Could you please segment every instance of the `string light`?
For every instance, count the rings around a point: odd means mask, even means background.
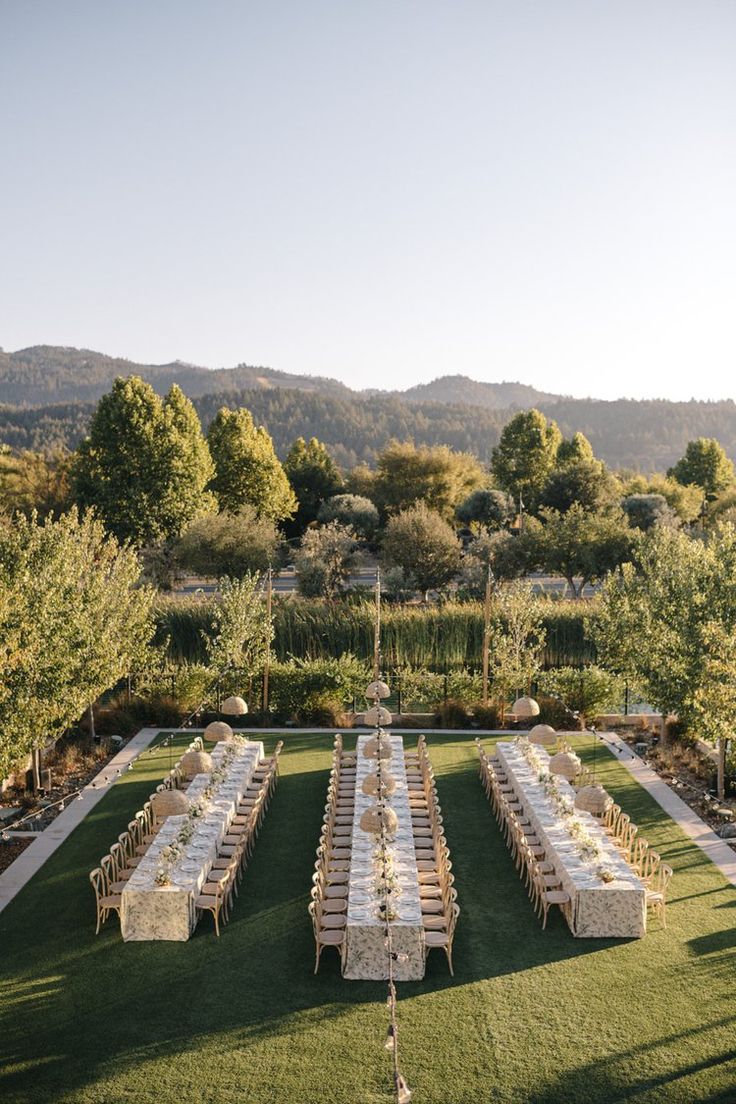
[[[387,956],[388,990],[386,1005],[389,1011],[389,1022],[383,1047],[391,1053],[394,1090],[397,1104],[409,1104],[413,1095],[399,1067],[399,1055],[397,1009],[397,996],[394,972],[395,964],[404,964],[410,959],[407,953],[394,951],[393,936],[390,918],[391,914],[389,887],[389,859],[386,820],[383,814],[387,797],[382,780],[383,762],[379,747],[376,762],[377,784],[377,803],[381,812],[380,825],[379,860],[382,870],[383,900],[379,912],[385,924],[384,946]],[[376,615],[374,649],[374,681],[376,685],[374,703],[378,717],[381,703],[378,687],[380,670],[380,568],[376,578]],[[384,732],[377,723],[375,730],[375,736],[379,742]]]

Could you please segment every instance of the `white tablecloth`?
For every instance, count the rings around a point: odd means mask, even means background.
[[[644,936],[646,929],[646,893],[644,884],[621,856],[597,819],[587,812],[577,809],[574,814],[583,822],[588,833],[601,848],[602,857],[585,862],[576,851],[575,842],[538,780],[537,774],[514,743],[499,742],[495,749],[506,771],[508,778],[545,850],[545,858],[551,862],[572,902],[562,909],[573,934],[578,937],[609,937],[634,938]],[[575,790],[566,780],[558,776],[560,794],[574,802]],[[615,875],[615,880],[607,883],[602,881],[597,873],[598,867],[605,867]],[[535,745],[534,750],[542,761],[544,770],[548,770],[549,754]]]
[[[166,886],[156,885],[156,873],[162,865],[161,851],[169,844],[173,843],[187,819],[186,815],[168,817],[122,892],[121,928],[124,941],[147,940],[188,940],[196,922],[194,901],[205,882],[220,845],[234,817],[238,803],[247,788],[258,762],[264,755],[263,743],[259,741],[236,746],[237,752],[204,817],[194,821],[195,829],[190,842],[185,846],[182,858],[170,866],[172,883]],[[209,772],[195,776],[185,794],[191,802],[197,799],[210,782]],[[219,742],[212,751],[213,766],[217,767],[230,744]]]
[[[373,836],[360,828],[361,814],[375,802],[375,797],[362,793],[364,777],[376,770],[376,760],[363,757],[363,748],[370,735],[358,737],[355,806],[349,886],[344,976],[351,979],[383,980],[388,977],[388,963],[385,942],[385,921],[380,918],[377,910],[381,900],[374,891],[377,872],[374,862],[376,843]],[[391,734],[392,759],[382,761],[382,767],[396,780],[396,789],[387,801],[398,817],[398,829],[391,848],[393,864],[402,893],[392,900],[399,917],[391,922],[392,945],[396,953],[408,956],[407,960],[393,964],[395,980],[418,980],[424,976],[425,966],[423,929],[417,870],[402,738]]]

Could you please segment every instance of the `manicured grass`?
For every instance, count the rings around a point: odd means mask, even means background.
[[[0,1099],[6,1104],[37,1102],[196,1104],[376,1104],[389,1101],[383,984],[342,981],[334,952],[325,951],[321,973],[313,977],[313,938],[306,908],[328,777],[331,737],[295,734],[286,737],[281,779],[229,925],[218,941],[206,916],[189,944],[122,943],[115,919],[95,938],[93,898],[87,875],[168,766],[169,752],[154,748],[105,798],[0,917]],[[556,910],[542,933],[479,786],[471,736],[429,736],[462,913],[455,944],[456,977],[450,979],[442,952],[432,952],[424,982],[401,985],[399,1015],[403,1065],[416,1104],[673,1102],[736,1101],[736,1011],[734,1007],[736,892],[615,760],[599,748],[596,762],[601,779],[675,870],[666,931],[655,922],[644,941],[575,941]],[[580,738],[581,753],[590,761],[590,745]]]

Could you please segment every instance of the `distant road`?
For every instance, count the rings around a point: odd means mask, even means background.
[[[564,595],[568,588],[564,579],[540,573],[532,573],[527,577],[535,592]],[[198,592],[207,594],[214,593],[217,589],[215,581],[192,579],[184,579],[181,585],[176,587],[174,593],[184,595]],[[297,592],[297,579],[293,569],[285,568],[279,574],[274,576],[273,585],[274,592],[288,594]],[[376,580],[376,566],[362,567],[348,578],[348,587],[374,587]],[[590,597],[595,594],[597,587],[586,586],[583,597]]]

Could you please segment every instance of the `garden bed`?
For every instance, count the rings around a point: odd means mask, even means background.
[[[736,822],[736,799],[729,797],[722,801],[710,793],[709,788],[714,769],[713,763],[708,760],[693,746],[677,743],[666,746],[648,743],[647,751],[642,756],[647,764],[706,824],[718,834],[725,824]],[[647,737],[640,732],[632,733],[630,729],[618,730],[618,735],[634,750],[639,743],[648,742]],[[724,842],[736,850],[736,838],[724,838]]]

